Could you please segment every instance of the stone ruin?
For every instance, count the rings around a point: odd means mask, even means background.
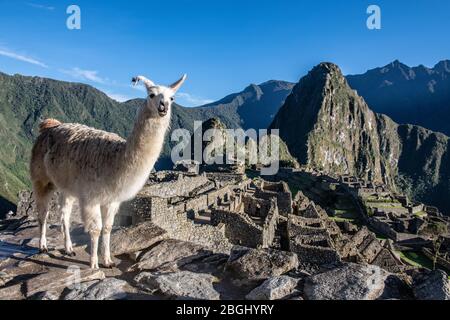
[[[391,243],[387,241],[383,242],[376,238],[375,234],[364,227],[360,229],[346,225],[342,228],[335,222],[329,219],[327,213],[319,206],[305,197],[299,192],[295,198],[294,211],[289,217],[288,225],[289,245],[290,250],[298,255],[300,261],[317,265],[332,264],[336,264],[343,261],[372,264],[394,273],[403,271],[405,267],[399,258],[395,255]]]
[[[112,241],[112,251],[115,256],[134,264],[125,271],[136,275],[131,285],[140,287],[147,283],[144,277],[152,277],[162,282],[166,276],[192,279],[182,288],[190,288],[194,283],[205,282],[209,291],[200,297],[218,299],[219,295],[212,284],[217,274],[223,282],[219,289],[228,294],[240,294],[255,286],[251,281],[261,280],[274,275],[293,282],[293,295],[302,294],[310,299],[316,297],[309,288],[323,275],[329,274],[331,278],[323,280],[326,286],[334,279],[349,270],[348,278],[353,279],[352,269],[365,271],[369,277],[374,270],[380,270],[379,275],[388,274],[402,277],[406,274],[414,275],[417,270],[404,264],[397,254],[398,249],[391,240],[381,240],[368,228],[352,220],[335,220],[326,203],[314,200],[308,192],[306,197],[300,190],[293,199],[288,183],[281,181],[266,181],[260,178],[249,179],[244,173],[233,170],[209,171],[200,169],[193,163],[179,163],[173,170],[154,172],[136,198],[122,205],[116,218]],[[436,264],[447,269],[450,244],[447,236],[442,236],[440,247],[424,247],[424,254],[431,257],[437,256]],[[316,173],[313,188],[332,191],[338,196],[343,196],[343,188],[339,179]],[[30,215],[34,209],[30,193],[23,193],[18,213],[24,216]],[[383,190],[379,197],[395,197],[407,211],[415,205],[406,198],[400,199],[397,195],[387,194]],[[170,259],[175,259],[178,268],[187,263],[183,270],[168,269]],[[400,219],[408,217],[406,212],[389,212],[389,215]],[[51,204],[51,216],[57,213],[57,195]],[[232,278],[239,279],[228,293],[230,273]],[[142,235],[142,240],[135,243],[135,237],[126,234]],[[256,293],[247,293],[246,298],[259,297]],[[108,275],[107,281],[119,281],[112,275]],[[53,281],[54,277],[51,270],[47,280]],[[261,277],[261,270],[267,270],[267,276]],[[77,256],[83,252],[81,247],[77,247]],[[378,212],[372,218],[382,218]],[[432,219],[442,219],[437,213]],[[346,285],[347,281],[342,280],[338,284]],[[197,297],[197,291],[193,290],[193,297]],[[295,176],[297,171],[292,170],[290,174]],[[8,286],[4,292],[12,290]],[[27,295],[33,295],[32,289]],[[75,244],[79,241],[75,236]],[[30,287],[33,282],[25,286]]]
[[[133,200],[123,204],[116,218],[116,225],[123,226],[129,226],[144,221],[151,221],[168,232],[173,238],[203,245],[219,251],[228,251],[232,245],[241,245],[253,248],[261,248],[276,247],[280,237],[276,234],[280,216],[286,217],[292,210],[292,197],[288,186],[284,183],[272,183],[264,181],[253,181],[241,173],[229,172],[204,172],[200,174],[187,170],[177,171],[158,171],[151,175],[149,181]]]
[[[333,225],[333,222],[325,218],[317,209],[312,201],[304,210],[300,210],[289,216],[288,220],[287,229],[289,241],[289,249],[298,255],[299,260],[309,264],[320,265],[337,263],[341,261],[340,255],[335,248],[335,243],[338,227]]]

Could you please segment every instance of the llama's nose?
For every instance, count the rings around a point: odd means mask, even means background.
[[[164,101],[160,101],[160,104],[158,108],[158,111],[163,112],[167,111],[166,110],[166,104],[165,106]]]

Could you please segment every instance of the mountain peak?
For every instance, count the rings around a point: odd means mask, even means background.
[[[379,148],[376,132],[376,121],[375,114],[369,109],[367,105],[349,86],[339,67],[332,63],[324,62],[314,67],[298,84],[277,114],[270,127],[279,129],[280,137],[285,141],[293,155],[304,165],[313,168],[319,168],[328,172],[338,172],[355,174],[373,180],[382,181],[382,172],[380,162],[373,157]]]
[[[251,84],[245,88],[244,91],[246,93],[253,93],[258,99],[263,93],[261,89],[258,85],[254,84]]]
[[[442,72],[450,72],[450,60],[443,60],[439,62],[433,67],[434,70]]]
[[[303,77],[295,87],[293,91],[306,90],[314,91],[320,88],[324,88],[328,87],[331,79],[337,80],[338,83],[345,83],[345,78],[340,69],[336,64],[328,62],[322,62],[311,69],[305,77]]]
[[[322,62],[313,68],[310,72],[310,73],[329,74],[338,74],[342,75],[342,73],[340,69],[336,64],[329,62]]]
[[[397,59],[395,60],[386,66],[386,67],[397,68],[411,68]]]

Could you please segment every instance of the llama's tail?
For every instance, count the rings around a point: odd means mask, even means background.
[[[56,127],[62,124],[61,122],[57,120],[52,118],[50,118],[43,120],[39,125],[39,133],[41,133],[51,128]]]

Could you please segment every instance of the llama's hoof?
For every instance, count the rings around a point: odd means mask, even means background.
[[[109,263],[105,263],[104,266],[103,264],[104,268],[112,269],[116,267],[116,264],[113,262]]]
[[[49,251],[48,248],[40,248],[39,251],[40,254],[48,254]]]
[[[67,256],[71,257],[75,257],[76,255],[77,254],[73,251],[64,251],[64,254]]]

